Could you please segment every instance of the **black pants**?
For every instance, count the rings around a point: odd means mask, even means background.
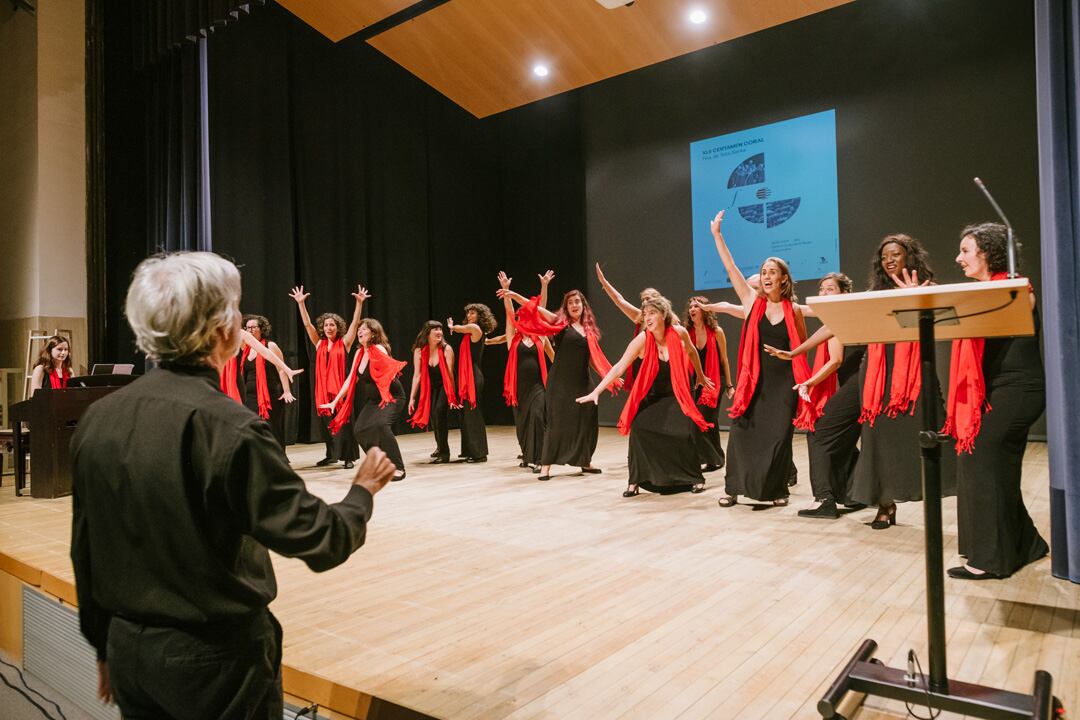
[[[346,430],[341,430],[335,435],[330,432],[329,425],[333,418],[333,415],[318,415],[320,433],[326,445],[326,457],[334,461],[344,461],[357,460],[359,456],[359,448],[356,442],[354,435]]]
[[[437,454],[439,458],[448,460],[450,455],[450,449],[448,441],[449,421],[449,405],[445,391],[441,386],[433,392],[432,404],[430,415],[430,422],[437,444]]]
[[[187,627],[183,629],[142,625],[122,618],[114,618],[110,625],[107,648],[109,673],[113,694],[125,720],[192,719],[215,718],[228,719],[281,718],[283,713],[281,674],[281,626],[267,609],[242,622],[217,624],[200,628]]]

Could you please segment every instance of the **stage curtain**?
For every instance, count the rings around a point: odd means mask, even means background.
[[[1043,300],[1047,386],[1047,415],[1050,474],[1052,572],[1056,576],[1080,583],[1080,443],[1077,438],[1076,421],[1080,414],[1080,385],[1076,382],[1075,367],[1080,351],[1080,137],[1080,9],[1075,0],[1036,0],[1036,38]]]
[[[265,0],[140,0],[131,5],[133,13],[133,46],[136,66],[142,67],[154,64],[181,47],[192,44],[200,37],[205,37],[215,30],[248,14],[253,6],[265,4]]]

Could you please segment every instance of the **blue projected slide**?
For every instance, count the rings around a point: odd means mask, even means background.
[[[774,255],[787,261],[796,280],[815,279],[839,268],[839,249],[835,109],[691,143],[692,216],[695,290],[731,287],[709,231],[709,223],[719,209],[727,209],[721,230],[741,270],[747,276],[757,273],[763,260]]]

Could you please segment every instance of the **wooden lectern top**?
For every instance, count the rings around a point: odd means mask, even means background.
[[[1028,281],[1025,277],[1005,280],[938,285],[881,291],[810,297],[807,302],[819,318],[844,345],[919,341],[918,310],[934,309],[939,321],[935,325],[935,339],[940,340],[974,337],[1030,336],[1034,334],[1033,318],[1028,297]]]

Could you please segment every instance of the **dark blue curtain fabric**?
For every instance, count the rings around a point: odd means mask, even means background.
[[[1080,444],[1077,426],[1080,415],[1080,383],[1076,382],[1075,366],[1080,350],[1080,166],[1080,0],[1035,0],[1036,35],[1043,300],[1047,386],[1047,416],[1050,463],[1052,572],[1056,576],[1080,583]]]

